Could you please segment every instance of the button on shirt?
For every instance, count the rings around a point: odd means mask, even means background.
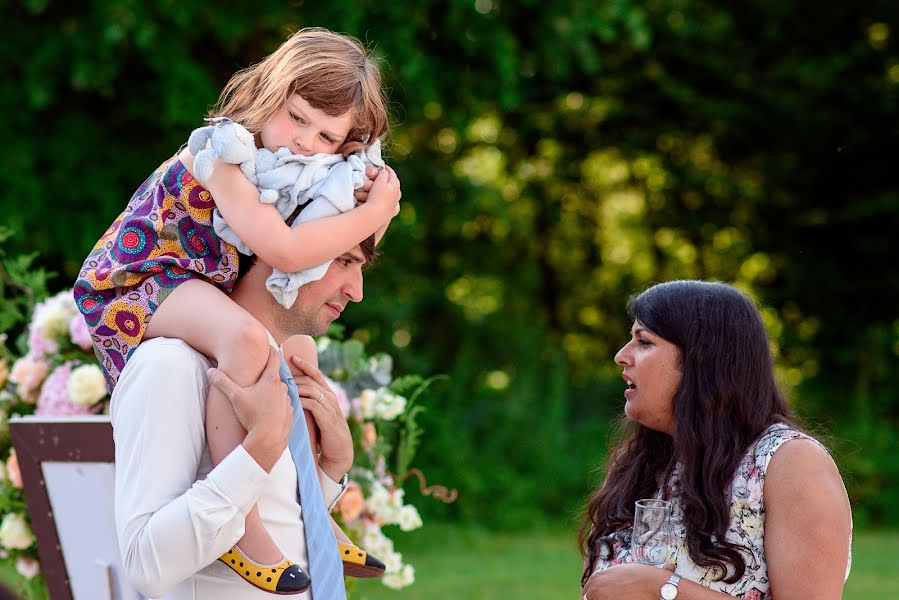
[[[262,469],[240,444],[214,469],[206,445],[204,424],[209,360],[179,339],[157,338],[143,342],[130,358],[116,386],[111,403],[116,458],[115,515],[122,560],[129,583],[147,597],[176,600],[271,600],[272,595],[248,584],[217,559],[243,535],[245,515],[257,504],[265,527],[285,556],[306,570],[308,565],[300,504],[297,500],[297,474],[287,448],[269,473]],[[342,488],[319,469],[319,479],[326,506],[332,506],[339,496]],[[309,600],[309,592],[294,597]]]

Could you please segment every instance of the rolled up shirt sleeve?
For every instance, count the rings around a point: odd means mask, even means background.
[[[140,344],[122,374],[112,398],[111,414],[114,431],[116,467],[115,498],[115,519],[124,568],[128,579],[137,590],[151,597],[163,596],[174,585],[212,563],[243,535],[245,518],[271,476],[239,445],[203,479],[196,481],[205,449],[204,408],[208,386],[204,375],[209,363],[181,341],[158,338]]]
[[[346,488],[334,481],[319,467],[318,472],[319,483],[321,487],[324,501],[329,513],[333,510],[337,502],[343,494]]]

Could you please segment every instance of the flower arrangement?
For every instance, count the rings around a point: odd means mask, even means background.
[[[422,520],[415,506],[406,501],[401,484],[410,474],[419,476],[423,495],[431,495],[445,502],[455,501],[456,493],[441,486],[425,487],[422,472],[409,467],[422,437],[416,418],[425,408],[417,401],[437,378],[425,379],[415,374],[393,379],[392,374],[392,358],[386,353],[368,357],[361,342],[353,338],[342,342],[342,327],[333,325],[328,335],[317,339],[319,365],[335,392],[350,426],[355,446],[355,460],[347,490],[338,502],[336,517],[342,522],[348,533],[362,548],[383,560],[386,566],[382,584],[398,590],[414,583],[414,569],[394,548],[393,542],[381,529],[388,525],[396,525],[403,531],[412,531],[422,526]]]
[[[31,529],[17,459],[8,437],[7,418],[12,415],[68,416],[108,412],[109,399],[104,378],[92,351],[90,334],[69,289],[35,303],[29,315],[28,304],[3,298],[10,286],[18,293],[34,291],[26,285],[8,285],[23,279],[12,276],[10,265],[0,253],[0,331],[14,330],[17,315],[28,323],[18,338],[18,353],[7,348],[7,334],[0,333],[0,570],[17,572],[19,587],[29,590],[28,597],[46,598],[46,588],[40,573],[34,534]],[[415,418],[425,408],[417,401],[436,378],[427,379],[414,375],[392,379],[392,358],[384,353],[370,358],[359,340],[341,340],[342,328],[334,326],[328,336],[318,339],[321,369],[335,390],[353,434],[356,456],[348,489],[340,501],[335,515],[356,543],[384,561],[387,567],[382,583],[396,590],[414,583],[414,568],[403,560],[381,528],[392,524],[407,532],[423,525],[417,509],[405,500],[401,482],[412,473],[424,480],[420,472],[409,467],[422,435]],[[423,493],[451,502],[456,496],[439,487],[423,488]],[[40,289],[44,280],[37,278],[34,287]]]
[[[7,426],[8,416],[34,414],[46,416],[65,416],[103,413],[109,404],[104,378],[91,349],[91,339],[82,315],[78,312],[70,290],[59,293],[35,304],[26,331],[19,344],[24,350],[18,358],[7,346],[7,334],[0,334],[0,561],[11,564],[21,577],[31,581],[40,571],[34,535],[31,529],[24,497],[22,480],[15,451],[11,446]],[[43,587],[43,581],[36,581],[39,587]]]

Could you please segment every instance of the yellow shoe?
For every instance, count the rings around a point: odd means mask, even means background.
[[[338,543],[338,548],[343,562],[344,574],[346,576],[360,578],[370,578],[382,576],[386,567],[382,561],[370,555],[365,551],[353,545]]]
[[[289,595],[301,593],[309,588],[311,581],[308,575],[297,565],[286,559],[277,565],[261,565],[246,557],[236,545],[218,559],[228,566],[250,584],[262,590],[281,595]]]

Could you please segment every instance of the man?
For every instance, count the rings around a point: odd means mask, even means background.
[[[268,531],[284,554],[306,571],[307,560],[301,508],[297,500],[297,473],[287,445],[294,413],[278,373],[281,358],[273,348],[261,379],[247,388],[237,387],[224,373],[210,367],[208,360],[179,339],[156,338],[143,342],[133,354],[116,387],[111,406],[116,452],[116,524],[127,580],[144,595],[172,600],[218,600],[272,598],[271,594],[251,587],[217,559],[242,535],[245,515],[256,503]],[[258,260],[239,278],[231,298],[262,323],[279,345],[293,334],[321,335],[349,302],[362,301],[362,270],[373,258],[375,241],[371,238],[333,261],[323,279],[303,285],[291,310],[282,308],[264,287],[272,268]],[[298,369],[297,386],[304,405],[321,434],[318,476],[326,507],[333,506],[343,489],[340,484],[353,461],[352,437],[333,394],[314,364],[314,351],[305,361],[293,359],[293,366]],[[247,434],[243,442],[213,469],[206,448],[203,415],[209,380],[227,394]],[[309,598],[308,590],[297,598]]]

